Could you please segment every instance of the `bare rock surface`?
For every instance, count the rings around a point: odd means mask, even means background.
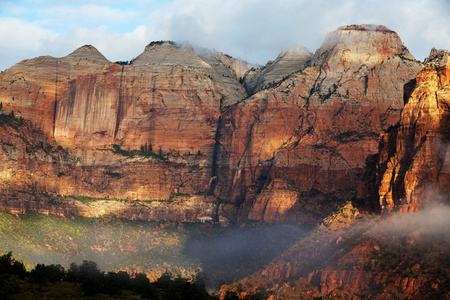
[[[266,89],[295,72],[301,71],[302,70],[309,65],[312,55],[306,48],[291,48],[286,50],[281,51],[276,60],[268,63],[265,67],[258,69],[253,69],[246,73],[244,79],[243,84],[246,89],[248,94],[253,94],[261,90]]]
[[[445,199],[450,193],[449,158],[448,144],[450,140],[450,84],[450,61],[448,51],[433,49],[425,62],[426,66],[407,87],[405,99],[407,102],[402,112],[399,122],[381,135],[378,155],[373,158],[372,162],[368,167],[365,180],[358,193],[361,202],[365,202],[369,209],[387,211],[395,210],[406,211],[415,211],[422,208],[430,203]]]
[[[256,71],[249,71],[250,65],[223,54],[168,42],[151,42],[131,64],[112,64],[92,46],[83,46],[64,58],[42,57],[23,61],[0,74],[0,99],[3,116],[14,112],[16,118],[26,120],[26,130],[37,130],[43,134],[37,139],[26,135],[21,146],[4,146],[5,163],[13,156],[27,156],[20,163],[24,170],[35,170],[42,176],[32,185],[16,181],[18,190],[58,193],[67,196],[77,194],[102,199],[107,197],[139,200],[170,199],[173,195],[203,193],[211,194],[240,210],[232,217],[227,209],[227,218],[241,220],[263,220],[267,222],[287,222],[316,223],[343,202],[352,198],[364,172],[367,155],[376,153],[379,134],[398,121],[404,102],[404,84],[412,80],[423,66],[411,56],[396,33],[382,26],[360,25],[342,27],[328,35],[321,47],[312,55],[305,49],[284,50],[275,61]],[[69,158],[63,160],[40,152],[35,162],[20,149],[41,142],[55,149],[66,149]],[[246,71],[244,82],[252,83],[258,92],[249,97],[240,81]],[[67,176],[54,177],[61,173]]]
[[[379,134],[397,121],[403,104],[403,85],[415,77],[423,65],[412,58],[396,33],[383,27],[359,26],[355,27],[343,27],[328,35],[320,49],[316,51],[311,66],[289,76],[269,89],[263,90],[227,110],[221,117],[217,166],[214,175],[218,176],[217,194],[241,204],[238,219],[314,222],[314,218],[330,212],[336,205],[352,198],[355,188],[361,181],[367,155],[376,153]],[[284,197],[286,189],[292,192],[288,198]]]

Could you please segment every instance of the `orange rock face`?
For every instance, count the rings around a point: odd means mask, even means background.
[[[177,46],[167,43],[149,45],[144,53],[137,57],[132,66],[122,66],[110,63],[93,46],[84,46],[66,57],[59,59],[45,57],[23,62],[4,72],[1,79],[2,87],[0,98],[6,109],[13,109],[25,118],[36,122],[49,137],[53,137],[57,143],[66,146],[96,147],[109,144],[118,144],[134,149],[146,143],[151,144],[156,151],[160,148],[165,152],[176,150],[182,152],[211,152],[214,146],[214,138],[221,106],[228,102],[232,104],[245,96],[245,92],[236,79],[232,72],[220,64],[218,59],[209,58],[204,60],[189,48]],[[215,66],[211,61],[223,68]]]
[[[214,175],[218,176],[217,194],[242,204],[238,219],[262,219],[268,221],[285,221],[316,222],[310,215],[325,216],[339,203],[351,198],[362,176],[367,155],[376,152],[378,135],[385,129],[396,122],[403,104],[403,85],[414,77],[421,68],[421,64],[415,61],[403,45],[396,33],[386,30],[373,30],[342,28],[327,37],[322,46],[315,54],[310,66],[293,74],[269,89],[260,91],[248,99],[232,107],[221,116],[217,165]]]
[[[429,202],[434,202],[450,195],[449,156],[448,151],[450,120],[450,95],[449,76],[450,62],[448,52],[433,50],[425,62],[428,66],[423,69],[411,84],[411,90],[407,95],[407,102],[402,112],[400,122],[381,136],[379,155],[375,157],[371,166],[369,167],[365,182],[360,188],[358,197],[373,209],[380,210],[387,210],[414,211],[421,208]],[[378,198],[368,196],[375,191]]]
[[[12,146],[3,148],[4,159],[3,170],[21,171],[24,177],[15,176],[3,182],[2,190],[8,191],[7,201],[14,200],[14,191],[25,191],[31,193],[53,193],[64,196],[78,195],[96,198],[111,198],[135,200],[166,200],[180,194],[191,194],[207,190],[211,175],[211,165],[219,116],[224,108],[245,97],[245,91],[232,69],[213,54],[202,56],[187,46],[178,46],[168,42],[150,44],[142,54],[135,59],[132,65],[122,65],[111,63],[92,46],[84,46],[64,58],[42,57],[22,62],[0,74],[0,100],[5,117],[13,111],[16,118],[29,120],[15,131],[10,127],[17,119],[11,119],[11,124],[5,124],[1,143]],[[39,156],[28,145],[37,145],[43,151]],[[39,132],[39,136],[33,135],[32,130]],[[22,140],[14,136],[23,136]],[[22,196],[18,199],[28,200]]]
[[[361,180],[367,155],[376,153],[378,134],[397,122],[403,103],[403,85],[416,76],[422,65],[414,60],[395,33],[385,28],[365,25],[344,27],[328,35],[320,49],[313,55],[302,50],[291,50],[281,53],[277,60],[259,71],[249,71],[243,80],[256,94],[248,95],[239,80],[251,66],[223,54],[197,51],[186,45],[176,45],[170,42],[153,42],[130,64],[112,64],[92,46],[84,46],[64,58],[42,57],[22,62],[0,74],[0,99],[4,115],[14,111],[15,117],[29,120],[23,132],[34,130],[41,132],[38,138],[27,136],[12,143],[4,135],[2,142],[16,145],[3,150],[6,174],[16,166],[29,181],[15,177],[0,187],[6,192],[14,184],[15,190],[69,196],[79,195],[104,199],[167,200],[182,196],[207,193],[223,200],[230,206],[220,210],[224,217],[242,220],[263,220],[269,222],[292,222],[315,223],[328,214],[339,204],[351,198]],[[43,151],[37,158],[33,156],[29,145],[38,145]],[[14,198],[13,193],[8,192],[8,201]],[[238,213],[228,207],[239,207]],[[216,202],[216,214],[221,201]]]

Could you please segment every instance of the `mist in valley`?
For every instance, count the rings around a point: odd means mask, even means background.
[[[194,276],[197,272],[202,271],[209,291],[217,290],[221,284],[231,283],[255,272],[274,259],[290,245],[305,237],[311,228],[289,224],[267,224],[253,222],[223,227],[218,224],[128,221],[113,217],[100,219],[76,217],[64,219],[56,216],[47,216],[35,213],[20,216],[16,216],[0,211],[0,252],[5,253],[11,251],[14,257],[25,264],[28,268],[32,268],[37,264],[59,264],[67,269],[71,263],[80,264],[84,260],[96,262],[100,269],[106,272],[111,271],[144,272],[151,279],[155,279],[165,272],[187,277]]]
[[[289,261],[299,266],[303,277],[315,270],[331,269],[338,270],[353,269],[376,273],[386,272],[395,276],[424,276],[445,280],[448,276],[450,252],[450,208],[446,197],[440,197],[440,201],[430,203],[420,211],[413,213],[385,213],[379,216],[354,214],[355,208],[341,210],[340,214],[348,213],[355,218],[346,225],[336,218],[333,222],[342,226],[334,229],[323,225],[314,228],[291,224],[268,224],[261,222],[250,222],[223,227],[218,224],[128,221],[111,216],[103,219],[75,217],[65,219],[33,213],[21,216],[15,216],[0,211],[0,249],[4,254],[12,250],[14,257],[33,268],[36,264],[60,264],[67,269],[71,262],[80,263],[84,260],[93,261],[104,271],[144,272],[153,280],[165,272],[188,277],[194,276],[198,271],[202,272],[209,292],[217,291],[221,285],[236,282],[260,270],[273,262],[282,260]],[[354,249],[364,249],[364,259],[355,260]]]
[[[284,251],[290,245],[306,236],[310,229],[305,226],[287,224],[243,223],[245,224],[231,226],[215,236],[208,235],[194,234],[190,236],[183,253],[191,258],[198,259],[201,263],[201,269],[205,277],[207,287],[211,290],[215,290],[223,284],[228,284],[238,280],[257,271],[265,265],[269,263]]]

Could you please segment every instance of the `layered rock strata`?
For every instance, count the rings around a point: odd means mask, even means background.
[[[29,120],[28,128],[42,132],[42,139],[29,138],[6,147],[4,170],[12,171],[16,163],[25,175],[33,173],[33,182],[11,178],[1,189],[9,192],[12,185],[16,191],[45,192],[65,196],[78,195],[100,199],[170,200],[182,195],[214,194],[217,201],[216,212],[229,214],[233,209],[219,209],[219,202],[225,202],[231,207],[239,207],[238,220],[291,221],[315,224],[341,203],[351,198],[363,172],[366,155],[376,153],[378,133],[397,122],[403,103],[403,85],[414,77],[421,67],[408,52],[395,32],[381,26],[362,25],[342,27],[328,35],[320,49],[312,56],[304,49],[283,52],[275,61],[259,71],[249,71],[243,79],[248,91],[258,93],[249,96],[239,81],[243,73],[251,66],[223,54],[194,49],[188,45],[177,45],[171,42],[153,42],[130,64],[111,63],[92,46],[84,46],[64,58],[42,57],[21,62],[0,75],[0,99],[3,116],[14,112],[15,117]],[[50,145],[56,154],[63,148],[67,155],[43,155],[35,160],[26,150],[26,144]],[[10,159],[12,152],[22,157]]]
[[[243,84],[248,94],[253,94],[264,89],[266,89],[295,72],[302,70],[308,66],[311,61],[312,55],[306,48],[292,48],[281,51],[275,61],[267,63],[264,68],[256,69],[252,69],[246,73],[243,79]]]
[[[23,191],[31,193],[53,193],[64,196],[77,195],[101,199],[109,198],[149,200],[167,200],[180,195],[199,193],[208,190],[211,177],[211,165],[219,116],[222,110],[246,96],[245,92],[232,68],[224,63],[213,53],[198,54],[189,46],[179,46],[169,42],[154,42],[147,46],[144,52],[129,65],[112,64],[92,46],[83,46],[64,58],[42,57],[22,62],[0,74],[0,101],[2,105],[2,116],[15,115],[4,124],[2,139],[4,162],[2,168],[4,172],[22,172],[30,181],[18,176],[7,179],[2,185],[6,200],[15,199],[16,191]],[[19,119],[28,121],[14,129]],[[30,145],[35,145],[43,151],[28,149]],[[40,132],[39,137],[33,136],[32,130]]]
[[[426,66],[405,88],[405,105],[399,122],[381,135],[379,147],[379,154],[370,158],[364,183],[359,187],[358,198],[369,210],[384,211],[398,210],[405,211],[414,211],[422,208],[428,203],[447,199],[450,194],[450,155],[448,149],[450,138],[450,63],[448,51],[433,49],[425,62]]]
[[[212,174],[219,177],[215,193],[241,204],[239,219],[263,220],[269,222],[294,221],[299,222],[316,222],[340,203],[353,197],[354,189],[360,182],[364,169],[366,156],[377,151],[378,135],[398,120],[403,103],[403,85],[412,79],[422,67],[421,63],[415,61],[396,34],[383,26],[342,27],[328,35],[321,47],[314,55],[309,66],[276,83],[273,87],[259,92],[244,101],[237,103],[222,114],[219,126],[216,166]]]

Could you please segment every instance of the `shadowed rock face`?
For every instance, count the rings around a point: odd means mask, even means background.
[[[426,66],[411,83],[411,91],[406,93],[407,102],[402,112],[399,123],[381,135],[378,155],[372,158],[367,170],[365,181],[360,187],[358,193],[361,202],[366,204],[369,209],[388,211],[394,210],[407,211],[414,211],[421,208],[430,202],[438,201],[450,195],[450,164],[448,146],[450,139],[450,84],[450,63],[448,51],[438,51],[433,49],[425,62]]]
[[[396,33],[386,30],[367,30],[363,28],[349,28],[345,27],[328,35],[320,49],[316,52],[309,67],[293,74],[273,87],[259,92],[227,110],[221,117],[219,128],[219,146],[216,173],[218,177],[217,193],[241,204],[239,219],[262,219],[269,222],[280,221],[314,222],[321,216],[330,212],[335,205],[351,198],[362,176],[367,155],[376,153],[378,136],[382,131],[397,121],[403,104],[403,85],[412,79],[422,67],[420,63],[416,62],[403,45]]]
[[[276,60],[267,64],[264,68],[258,69],[252,69],[251,71],[247,72],[244,78],[243,84],[248,94],[253,94],[264,89],[266,89],[295,72],[301,71],[309,65],[312,55],[306,48],[290,48],[292,49],[285,50],[280,53]]]
[[[239,81],[251,66],[221,53],[214,53],[168,42],[153,42],[129,65],[112,64],[92,46],[83,46],[64,58],[42,57],[22,62],[0,74],[0,99],[5,115],[14,110],[15,116],[30,121],[16,135],[27,134],[28,130],[38,130],[41,137],[28,136],[14,142],[21,145],[3,150],[10,171],[14,169],[11,153],[15,155],[24,175],[33,171],[33,180],[23,181],[12,178],[8,182],[20,191],[56,193],[63,196],[80,195],[101,198],[160,200],[176,199],[180,194],[189,199],[196,193],[215,194],[206,201],[215,202],[216,208],[207,207],[210,214],[221,214],[228,218],[263,220],[269,222],[293,221],[314,224],[340,203],[352,197],[362,175],[366,156],[376,152],[378,135],[398,120],[403,103],[403,85],[415,77],[422,65],[414,60],[395,33],[383,27],[364,25],[343,27],[328,35],[320,49],[313,56],[305,49],[293,49],[282,52],[276,60],[260,70],[247,72],[243,80],[248,92],[255,93],[249,97]],[[37,158],[30,154],[29,146],[42,143],[57,149],[64,149],[68,155],[44,154]],[[1,189],[9,190],[5,183]]]

